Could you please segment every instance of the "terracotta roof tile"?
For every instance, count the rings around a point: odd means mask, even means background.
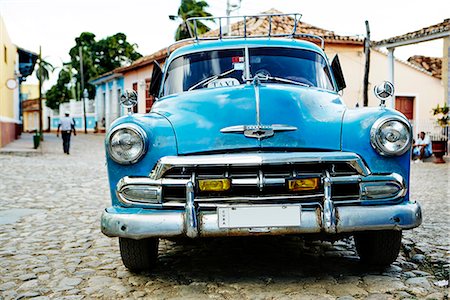
[[[347,42],[359,44],[363,44],[363,38],[356,36],[344,36],[335,34],[333,31],[328,30],[317,27],[304,22],[298,21],[296,32],[299,33],[316,35],[322,37],[326,43],[343,43]],[[250,36],[267,35],[269,31],[269,17],[261,17],[259,18],[250,18],[246,20],[246,27],[247,35]],[[272,21],[271,34],[289,34],[293,32],[294,26],[294,20],[291,16],[285,15],[287,16],[276,16],[272,17]],[[231,35],[238,36],[243,36],[244,32],[244,20],[231,24]],[[219,29],[215,29],[204,34],[203,37],[212,37],[219,36]],[[262,13],[263,14],[281,14],[283,13],[275,9],[270,10]]]
[[[363,38],[356,36],[345,36],[337,35],[332,31],[324,29],[299,21],[297,25],[297,33],[311,34],[320,36],[325,39],[325,43],[342,43],[363,45]],[[155,60],[163,60],[167,55],[167,48],[164,48],[150,55],[142,57],[135,61],[129,66],[117,68],[112,72],[117,73],[124,73],[150,64]],[[279,16],[274,18],[273,16],[271,33],[275,34],[290,34],[293,30],[293,18],[288,16]],[[247,19],[247,27],[248,35],[266,35],[269,28],[269,22],[267,17],[257,19],[253,18]],[[239,22],[231,23],[233,34],[243,34],[243,21]],[[219,28],[208,32],[202,36],[209,37],[219,36]],[[279,10],[272,9],[261,14],[283,14]],[[171,51],[192,42],[188,41],[171,47]],[[106,74],[103,74],[98,77],[104,76]]]
[[[422,28],[422,29],[404,34],[379,41],[374,44],[379,45],[390,43],[393,43],[411,40],[445,32],[450,32],[450,18],[440,23],[426,27]]]
[[[432,75],[433,76],[437,78],[442,79],[442,58],[435,57],[431,57],[416,55],[409,58],[408,57],[408,62],[421,68],[431,73]]]

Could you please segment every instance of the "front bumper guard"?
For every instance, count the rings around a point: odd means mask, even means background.
[[[197,211],[195,203],[193,184],[189,181],[186,187],[186,203],[184,211],[180,210],[139,209],[134,213],[124,213],[127,209],[119,210],[112,208],[105,210],[101,218],[101,229],[104,234],[111,237],[120,237],[138,239],[155,237],[164,238],[187,236],[191,238],[200,237],[211,237],[252,235],[256,233],[270,235],[317,233],[327,233],[331,234],[373,230],[399,230],[415,228],[421,224],[422,220],[421,207],[417,202],[410,202],[394,205],[360,206],[335,206],[326,189],[324,200],[324,207],[310,208],[302,208],[300,217],[301,221],[301,226],[283,227],[243,228],[219,228],[219,219],[217,211]]]

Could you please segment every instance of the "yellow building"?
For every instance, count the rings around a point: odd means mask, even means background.
[[[21,84],[20,88],[21,98],[22,101],[31,99],[35,99],[39,98],[39,85],[37,84]]]
[[[7,31],[4,22],[0,16],[0,147],[2,147],[18,137],[20,125],[18,106],[19,104],[18,83],[16,76],[17,50],[16,46],[12,43]]]
[[[31,132],[39,129],[39,85],[33,84],[21,84],[20,89],[22,106],[22,110],[23,132]],[[43,98],[42,103],[42,107],[45,107],[45,101]]]

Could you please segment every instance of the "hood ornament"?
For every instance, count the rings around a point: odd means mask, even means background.
[[[266,138],[272,137],[276,132],[287,131],[293,131],[297,130],[297,127],[286,125],[277,124],[269,125],[261,125],[260,118],[260,95],[259,91],[261,83],[259,77],[255,76],[252,83],[254,85],[256,105],[256,125],[239,125],[222,128],[219,132],[226,133],[243,133],[246,137],[251,138],[256,138],[260,140]]]

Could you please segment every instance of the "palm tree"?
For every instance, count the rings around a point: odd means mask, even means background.
[[[48,62],[43,59],[38,59],[36,66],[37,66],[36,73],[36,77],[42,82],[43,82],[49,79],[50,75],[55,69],[52,64]],[[42,75],[42,81],[41,78],[41,73]]]
[[[178,27],[175,34],[175,40],[178,41],[187,38],[191,37],[187,26],[191,26],[191,31],[194,32],[194,25],[192,24],[187,25],[186,22],[187,19],[193,17],[208,17],[213,16],[204,10],[209,7],[206,1],[188,0],[182,0],[178,12],[177,16],[169,16],[170,20],[175,20],[178,18],[183,21]],[[203,23],[197,20],[197,34],[203,34],[211,29]]]
[[[43,131],[42,110],[42,86],[44,81],[49,79],[50,75],[54,70],[55,69],[52,64],[42,59],[42,52],[40,47],[37,63],[37,66],[36,75],[39,81],[39,99],[38,103],[39,107],[39,131],[40,141],[43,141]]]

